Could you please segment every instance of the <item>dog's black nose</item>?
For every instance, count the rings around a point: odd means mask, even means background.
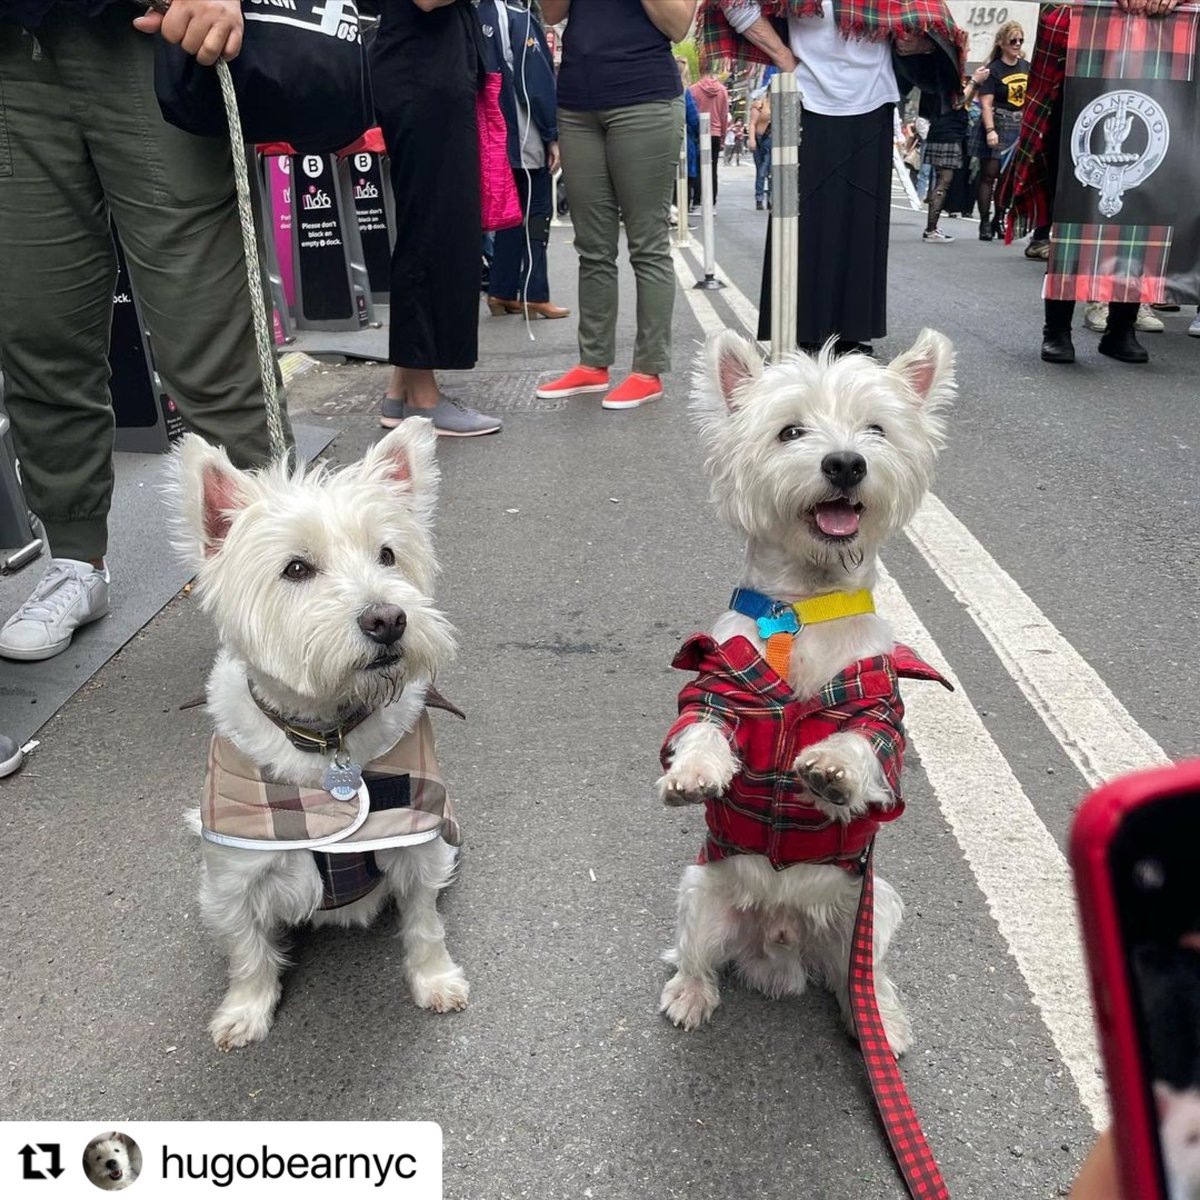
[[[118,1170],[119,1164],[116,1159],[110,1159],[106,1161],[105,1166],[106,1170],[111,1171]]]
[[[867,473],[867,464],[865,459],[860,453],[843,451],[826,455],[821,464],[822,472],[832,485],[843,490],[849,490],[858,484]]]
[[[406,628],[407,620],[405,612],[397,606],[377,604],[370,606],[363,611],[358,620],[359,626],[368,637],[383,646],[390,646],[401,638]]]

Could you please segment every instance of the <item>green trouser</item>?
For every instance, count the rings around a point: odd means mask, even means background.
[[[579,262],[578,335],[581,364],[606,369],[616,360],[615,335],[618,305],[617,237],[623,220],[636,283],[637,331],[632,367],[635,372],[657,375],[670,369],[672,319],[676,282],[670,248],[670,209],[684,127],[684,102],[680,97],[597,111],[559,110],[560,147]]]
[[[0,21],[0,366],[5,376],[5,398],[29,506],[43,520],[53,555],[86,560],[106,553],[114,432],[107,356],[116,270],[109,215],[118,227],[163,383],[187,424],[213,443],[224,444],[237,465],[258,465],[269,458],[268,438],[228,142],[188,135],[165,123],[154,100],[152,39],[131,28],[132,7],[120,3],[89,19],[55,8],[36,38],[12,23]]]

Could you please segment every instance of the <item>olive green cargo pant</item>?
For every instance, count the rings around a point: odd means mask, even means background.
[[[636,278],[637,330],[631,368],[636,372],[657,375],[670,370],[673,305],[677,286],[670,245],[670,211],[684,128],[684,101],[680,97],[597,111],[559,110],[560,147],[579,263],[578,336],[581,364],[604,369],[614,364],[618,297],[618,241],[620,226],[624,224],[630,259]]]
[[[13,23],[0,21],[0,366],[6,378],[5,398],[29,504],[43,521],[54,556],[88,560],[106,553],[114,429],[107,356],[116,268],[109,226],[110,213],[118,228],[163,381],[187,424],[213,443],[224,444],[237,465],[252,466],[268,459],[268,438],[228,142],[188,135],[163,122],[153,92],[153,41],[129,25],[137,9],[120,3],[89,19],[55,8],[36,38]]]

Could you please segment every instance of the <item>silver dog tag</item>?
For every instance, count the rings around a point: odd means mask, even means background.
[[[337,800],[345,802],[356,798],[362,781],[362,769],[360,765],[349,760],[348,756],[339,755],[327,769],[322,779],[322,787]]]

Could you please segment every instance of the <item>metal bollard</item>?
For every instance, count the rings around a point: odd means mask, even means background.
[[[799,190],[798,157],[801,132],[800,99],[794,74],[781,72],[773,76],[770,83],[773,137],[771,175],[772,212],[771,219],[771,362],[776,363],[796,350],[798,280]]]
[[[687,132],[685,127],[681,141],[676,186],[676,226],[674,240],[675,246],[686,246],[690,241],[690,234],[688,224],[688,182],[687,167],[688,153]]]
[[[715,259],[713,217],[711,118],[709,114],[703,112],[699,118],[700,164],[702,233],[705,277],[695,285],[695,289],[716,290],[724,288],[725,284],[715,278]]]

